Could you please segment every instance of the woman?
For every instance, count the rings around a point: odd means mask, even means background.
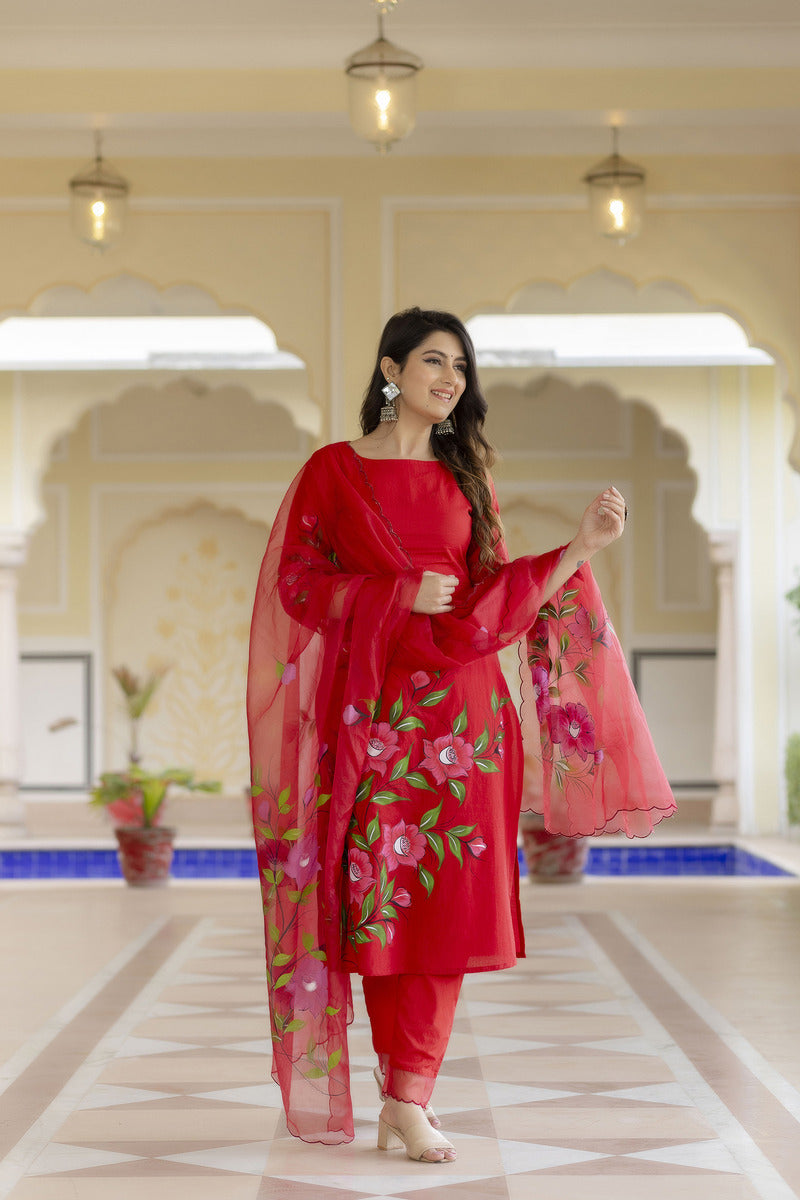
[[[413,309],[389,319],[361,413],[363,437],[316,451],[291,486],[275,522],[259,580],[252,627],[248,695],[255,831],[263,891],[275,1078],[281,1086],[290,1131],[303,1139],[333,1143],[353,1138],[346,1042],[351,973],[362,974],[382,1100],[378,1146],[405,1145],[409,1157],[429,1162],[453,1161],[455,1154],[428,1102],[449,1036],[463,973],[508,967],[525,952],[518,901],[516,834],[526,758],[526,795],[553,830],[575,835],[607,831],[642,836],[675,807],[588,565],[591,556],[622,534],[626,512],[623,497],[611,486],[588,506],[572,543],[543,555],[508,561],[488,469],[494,456],[482,433],[486,407],[478,382],[473,345],[463,324],[451,314]],[[523,639],[523,715],[526,743],[499,666],[498,649]]]

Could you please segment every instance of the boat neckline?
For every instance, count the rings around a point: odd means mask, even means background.
[[[348,441],[345,443],[356,458],[363,462],[406,463],[426,464],[430,465],[434,464],[443,465],[438,458],[428,459],[422,459],[398,457],[384,458],[372,458],[359,454],[355,449],[352,443]]]

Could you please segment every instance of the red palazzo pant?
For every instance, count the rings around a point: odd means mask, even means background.
[[[362,977],[364,995],[371,1026],[373,1045],[385,1078],[384,1093],[396,1099],[425,1106],[429,1102],[451,1033],[463,975],[400,974],[396,975]]]

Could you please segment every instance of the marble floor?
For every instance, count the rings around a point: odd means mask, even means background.
[[[529,956],[510,971],[470,977],[466,983],[434,1103],[459,1154],[453,1165],[418,1164],[375,1147],[377,1105],[368,1032],[360,996],[351,1039],[356,1141],[330,1150],[302,1144],[286,1134],[268,1064],[259,898],[254,882],[173,884],[158,892],[132,891],[117,883],[4,885],[0,890],[0,946],[6,970],[0,1003],[0,1197],[31,1200],[364,1200],[391,1197],[407,1200],[663,1200],[789,1200],[800,1195],[800,879],[592,880],[576,886],[522,887]]]

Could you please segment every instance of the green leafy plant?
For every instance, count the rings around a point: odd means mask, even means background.
[[[112,668],[112,675],[119,685],[124,697],[125,707],[129,722],[130,742],[128,756],[130,764],[138,764],[141,760],[139,745],[139,724],[168,668],[161,667],[141,679],[125,666]]]
[[[158,824],[169,789],[174,786],[187,791],[220,792],[221,782],[214,780],[197,781],[191,769],[174,767],[158,772],[147,771],[141,765],[139,734],[140,722],[168,668],[162,667],[141,678],[124,665],[113,669],[112,674],[123,694],[125,707],[129,722],[130,739],[128,753],[128,766],[126,770],[105,772],[100,776],[100,781],[92,790],[90,802],[92,806],[107,808],[116,826],[140,826],[150,828]]]
[[[786,751],[785,766],[785,772],[787,784],[788,816],[791,825],[800,825],[800,733],[794,733],[788,738]]]
[[[196,781],[191,770],[173,767],[157,773],[147,771],[133,763],[125,772],[106,772],[101,775],[100,782],[92,791],[91,805],[99,807],[108,807],[117,824],[141,825],[147,829],[159,823],[161,811],[169,789],[173,785],[188,791],[218,792],[222,789],[220,781]]]

